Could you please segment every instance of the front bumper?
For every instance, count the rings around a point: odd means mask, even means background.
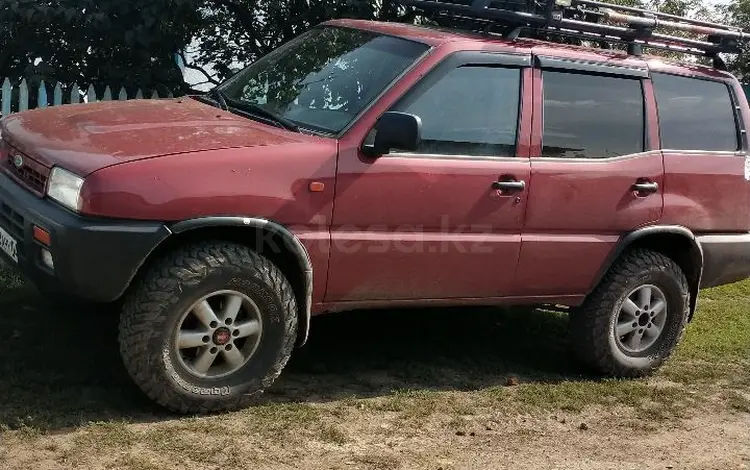
[[[6,264],[17,267],[24,276],[46,292],[59,292],[94,302],[112,302],[122,296],[137,271],[154,248],[172,233],[163,223],[146,223],[83,217],[73,213],[50,200],[39,198],[4,175],[0,172],[0,226],[17,241],[18,264],[0,250],[0,256]],[[33,237],[34,225],[49,232],[51,240],[49,249],[54,260],[54,271],[42,262],[42,250],[47,248]]]

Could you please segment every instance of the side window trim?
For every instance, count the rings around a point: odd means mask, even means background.
[[[729,80],[720,78],[713,78],[702,75],[698,75],[690,73],[683,73],[671,71],[662,71],[652,71],[653,74],[691,79],[724,85],[727,89],[730,99],[735,124],[735,128],[737,149],[733,150],[711,150],[693,149],[689,150],[664,147],[662,134],[663,130],[657,96],[656,87],[654,84],[654,97],[657,110],[660,142],[662,150],[692,153],[737,154],[745,155],[748,151],[750,144],[748,140],[747,124],[744,120],[743,115],[741,111],[739,97],[735,88]]]
[[[586,73],[626,77],[650,78],[649,69],[645,65],[642,67],[620,65],[607,62],[591,61],[586,61],[578,59],[566,58],[541,55],[536,55],[534,61],[537,68],[544,70],[567,71],[581,73]]]
[[[742,113],[742,109],[740,106],[740,98],[737,94],[737,89],[733,86],[727,84],[729,91],[729,95],[732,100],[732,107],[734,110],[734,120],[737,127],[737,141],[739,148],[738,152],[743,154],[747,153],[748,148],[747,133],[747,124]]]
[[[627,67],[608,62],[584,61],[577,59],[539,55],[534,55],[534,68],[541,71],[541,92],[540,96],[541,100],[539,109],[542,125],[540,147],[540,155],[535,157],[548,161],[553,160],[575,162],[603,162],[625,158],[630,158],[630,156],[619,156],[583,159],[574,157],[543,157],[544,143],[544,127],[545,113],[544,98],[545,94],[544,79],[544,72],[548,71],[593,76],[604,76],[614,78],[637,80],[640,84],[643,113],[643,143],[642,150],[634,155],[643,155],[654,151],[649,134],[649,130],[653,124],[650,120],[647,105],[645,82],[650,80],[650,72],[647,66],[639,67]]]
[[[740,153],[744,155],[748,149],[748,137],[746,125],[744,121],[736,88],[725,81],[721,81],[728,87],[731,102],[735,119],[735,124],[736,128],[738,149],[737,149],[736,153]]]
[[[517,111],[516,136],[514,145],[517,149],[521,145],[522,113],[532,111],[523,109],[524,88],[533,86],[524,78],[523,69],[532,67],[532,57],[530,53],[491,52],[485,51],[458,51],[448,55],[393,103],[389,110],[397,109],[404,101],[420,95],[427,91],[449,73],[462,67],[479,67],[517,69],[520,71],[519,104]],[[457,160],[517,160],[518,156],[468,155],[444,154],[440,153],[424,153],[395,151],[381,157],[442,159]]]

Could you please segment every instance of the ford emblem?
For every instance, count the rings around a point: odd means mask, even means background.
[[[18,154],[15,154],[13,158],[13,162],[14,166],[18,169],[22,168],[24,164],[24,160],[22,155]]]

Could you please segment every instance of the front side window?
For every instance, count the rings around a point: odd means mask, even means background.
[[[544,113],[543,156],[557,158],[609,158],[642,152],[644,148],[645,117],[643,91],[641,81],[636,79],[552,71],[544,71],[543,76],[544,98]]]
[[[330,27],[324,27],[311,30],[252,64],[219,87],[230,103],[255,105],[300,126],[329,133],[337,133],[345,128],[380,94],[400,75],[428,50],[429,46],[403,39],[360,30]]]
[[[719,82],[664,74],[655,72],[652,76],[659,116],[663,149],[678,150],[735,151],[739,149],[734,109],[728,86]]]
[[[521,80],[521,69],[483,66],[464,66],[452,70],[430,86],[410,95],[397,106],[396,110],[420,116],[422,123],[422,144],[416,153],[427,154],[477,156],[514,156],[518,124]]]

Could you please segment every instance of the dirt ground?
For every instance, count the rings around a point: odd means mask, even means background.
[[[0,464],[2,468],[47,470],[68,468],[109,469],[219,469],[361,469],[497,469],[644,470],[648,469],[737,470],[750,468],[750,415],[726,413],[710,414],[649,429],[633,428],[627,409],[618,412],[600,410],[583,414],[508,418],[501,416],[475,417],[467,422],[466,430],[454,432],[438,419],[430,419],[421,426],[400,429],[386,416],[375,416],[365,413],[351,413],[339,430],[346,438],[339,442],[311,439],[303,433],[287,442],[270,443],[261,437],[251,435],[229,438],[224,449],[218,451],[233,456],[228,461],[214,455],[201,462],[191,462],[189,467],[169,453],[162,453],[141,443],[101,453],[92,450],[88,455],[81,455],[75,449],[82,443],[70,434],[51,436],[34,445],[23,439],[6,444]]]
[[[584,375],[565,352],[566,312],[544,310],[468,309],[353,312],[315,319],[310,343],[295,354],[279,381],[256,406],[234,413],[205,416],[174,416],[154,406],[132,385],[119,359],[116,341],[116,315],[98,311],[77,311],[43,301],[14,277],[0,275],[0,470],[107,469],[139,470],[330,469],[397,470],[519,469],[601,470],[654,469],[725,470],[750,469],[750,282],[703,293],[698,313],[676,355],[652,378],[640,380],[602,380]]]

